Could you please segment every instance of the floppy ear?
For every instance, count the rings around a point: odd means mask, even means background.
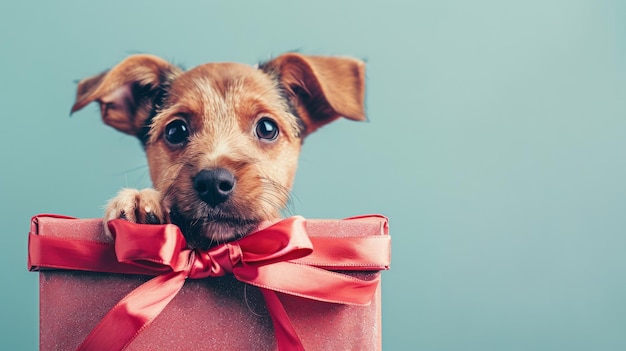
[[[344,57],[307,56],[295,53],[288,53],[280,56],[262,65],[262,69],[268,72],[277,74],[282,85],[305,125],[304,137],[320,127],[341,117],[357,121],[362,121],[366,119],[364,106],[365,84],[365,64],[360,60]]]
[[[82,80],[78,83],[76,101],[72,108],[71,113],[78,111],[94,100],[100,104],[101,115],[104,123],[126,133],[142,138],[147,129],[145,124],[151,112],[156,99],[162,98],[166,83],[181,70],[163,59],[150,55],[134,55],[127,58],[110,70],[98,75]]]

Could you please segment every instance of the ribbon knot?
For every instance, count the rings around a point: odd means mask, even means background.
[[[223,244],[209,251],[194,250],[191,255],[191,257],[188,274],[188,278],[195,279],[200,279],[210,277],[219,277],[233,272],[233,269],[235,265],[241,262],[243,254],[239,245]]]

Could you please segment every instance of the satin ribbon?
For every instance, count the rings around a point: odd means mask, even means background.
[[[136,336],[154,320],[181,289],[187,278],[198,279],[233,274],[239,281],[260,287],[274,326],[278,350],[305,350],[276,292],[289,294],[315,300],[352,305],[368,305],[379,283],[379,277],[368,281],[325,269],[358,270],[379,270],[389,268],[390,240],[388,235],[349,237],[310,237],[306,234],[304,217],[295,216],[281,221],[271,226],[253,233],[239,240],[218,246],[205,251],[187,249],[184,237],[176,225],[150,225],[136,224],[121,220],[110,221],[108,225],[115,237],[114,244],[29,234],[29,270],[53,268],[119,273],[157,275],[152,279],[133,290],[108,312],[82,343],[77,350],[122,350],[132,342]]]

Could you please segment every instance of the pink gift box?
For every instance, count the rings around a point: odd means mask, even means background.
[[[127,345],[127,350],[272,350],[277,348],[273,325],[264,300],[258,288],[238,281],[231,274],[220,278],[187,279],[182,289],[159,315]],[[40,274],[40,350],[72,350],[77,348],[106,314],[112,308],[131,291],[153,277],[144,275],[119,274],[41,268]],[[357,306],[323,302],[281,293],[278,296],[306,350],[381,350],[381,293],[379,284],[369,305]],[[42,215],[32,219],[31,234],[54,237],[105,242],[101,219],[73,219]],[[365,216],[346,220],[306,220],[306,232],[312,236],[343,237],[368,236],[388,236],[387,219],[381,216]],[[380,271],[352,272],[346,273],[361,279],[379,279]],[[389,255],[389,241],[379,247],[383,255]],[[42,250],[40,255],[45,256],[46,252]],[[305,280],[306,276],[297,278]]]

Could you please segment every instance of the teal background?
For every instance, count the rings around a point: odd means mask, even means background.
[[[122,187],[144,187],[150,184],[143,152],[136,140],[101,124],[95,104],[68,118],[75,91],[74,81],[107,69],[131,53],[149,52],[189,67],[210,61],[236,61],[252,64],[295,48],[305,53],[349,55],[367,59],[367,124],[342,120],[324,128],[306,140],[294,191],[293,212],[309,217],[336,218],[367,213],[383,213],[390,217],[393,240],[393,269],[384,273],[383,296],[384,350],[626,350],[626,3],[618,1],[472,1],[268,1],[264,2],[222,1],[81,1],[29,2],[3,1],[0,6],[0,219],[3,226],[0,260],[4,281],[0,299],[0,348],[7,350],[37,349],[38,321],[37,274],[26,271],[26,237],[31,215],[48,212],[84,217],[100,217],[104,203]]]

